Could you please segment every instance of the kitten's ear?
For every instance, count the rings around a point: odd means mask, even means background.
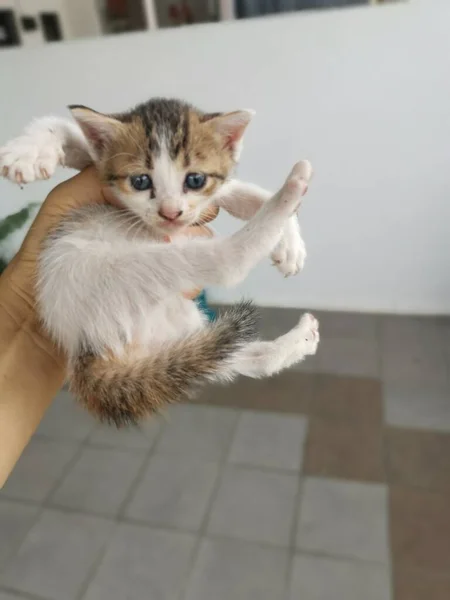
[[[98,159],[109,142],[115,138],[123,125],[120,121],[112,117],[103,114],[81,105],[72,105],[68,108],[82,130],[96,158]]]
[[[242,147],[242,141],[243,135],[247,127],[255,113],[253,110],[242,110],[213,116],[207,120],[208,124],[214,128],[224,138],[224,147],[230,149],[235,160],[238,160]]]

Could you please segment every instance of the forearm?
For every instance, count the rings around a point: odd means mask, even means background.
[[[274,194],[254,184],[244,182],[237,180],[231,180],[222,186],[214,200],[216,205],[223,208],[230,214],[235,217],[244,220],[249,220],[261,208],[262,204],[268,201]]]
[[[51,343],[42,333],[36,319],[34,311],[27,307],[27,298],[17,297],[11,305],[11,281],[15,280],[9,268],[0,279],[0,488],[1,488],[37,427],[50,403],[64,382],[65,374],[65,361],[53,347]]]

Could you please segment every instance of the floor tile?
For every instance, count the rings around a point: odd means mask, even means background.
[[[272,468],[300,470],[303,458],[303,448],[306,436],[307,426],[307,419],[301,416],[267,413],[251,411],[242,414],[239,420],[234,440],[231,448],[229,462]]]
[[[330,338],[321,341],[317,355],[317,367],[319,372],[325,373],[375,378],[379,376],[379,362],[378,349],[376,344],[370,342],[344,338],[340,339]]]
[[[156,453],[152,458],[125,513],[127,517],[146,521],[153,524],[162,526],[166,525],[191,530],[198,530],[201,525],[213,491],[215,486],[219,471],[218,463],[202,461],[196,458],[176,456]]]
[[[343,557],[373,561],[388,564],[388,556],[387,489],[381,484],[346,482],[324,479],[306,478],[303,487],[297,543],[298,548],[305,551],[318,552]]]
[[[384,473],[382,435],[380,428],[365,428],[312,418],[309,427],[308,440],[305,453],[304,473],[308,475],[373,482],[382,482],[385,478]]]
[[[427,429],[450,432],[450,387],[447,385],[435,384],[423,385],[411,382],[385,382],[384,387],[384,400],[386,421],[389,425],[417,429]]]
[[[295,557],[289,600],[391,600],[389,571],[387,567],[373,564],[332,558],[322,558],[303,555],[299,555]]]
[[[23,505],[7,500],[0,500],[0,570],[1,572],[7,560],[18,548],[36,519],[38,512],[38,507]]]
[[[86,593],[83,600],[123,600],[127,599],[176,600],[186,581],[196,542],[195,537],[184,533],[158,531],[135,526],[122,524],[118,528],[110,544],[97,572]]]
[[[395,573],[394,582],[395,600],[448,600],[450,597],[450,575],[438,575],[419,570],[401,569]]]
[[[392,553],[395,569],[405,568],[420,569],[436,572],[450,572],[450,497],[437,493],[399,486],[391,488],[390,499],[390,520]]]
[[[286,333],[297,324],[303,311],[296,308],[295,309],[274,307],[259,307],[259,312],[261,317],[260,330],[261,337],[264,339],[271,340]]]
[[[365,314],[334,312],[321,312],[317,314],[320,324],[321,339],[327,340],[331,338],[351,339],[376,343],[377,335],[377,322],[378,316],[370,314]]]
[[[187,592],[185,600],[279,600],[283,598],[288,561],[288,553],[278,548],[261,547],[245,542],[226,540],[203,540],[200,551]]]
[[[381,319],[381,371],[384,381],[395,381],[431,383],[444,383],[448,376],[445,355],[444,337],[435,318],[417,318],[385,317]]]
[[[444,351],[446,358],[447,365],[450,367],[450,318],[446,317],[439,317],[438,320],[438,327],[440,331],[443,338],[444,344]]]
[[[448,370],[444,354],[433,351],[431,357],[422,347],[416,348],[418,349],[405,347],[394,351],[383,351],[381,357],[381,378],[387,382],[398,382],[422,384],[445,384],[448,379]]]
[[[443,433],[393,428],[388,428],[386,435],[386,452],[389,481],[395,484],[401,484],[415,486],[427,489],[445,492],[450,496],[450,433]]]
[[[65,469],[74,456],[79,447],[76,443],[70,443],[35,437],[28,445],[0,493],[0,497],[8,497],[40,502],[44,500],[62,475]]]
[[[392,349],[397,350],[398,348],[405,349],[409,348],[422,347],[428,351],[432,351],[433,348],[442,348],[442,344],[445,339],[445,335],[441,332],[442,327],[439,322],[435,317],[414,317],[395,315],[379,316],[380,338],[383,349],[388,351]]]
[[[201,404],[227,406],[251,410],[273,411],[287,413],[307,413],[309,409],[315,377],[313,374],[303,373],[293,370],[289,370],[270,378],[257,380],[243,377],[229,385],[208,387],[194,402]]]
[[[1,585],[54,600],[74,600],[80,591],[92,565],[97,558],[110,533],[112,524],[102,519],[52,511],[45,511],[39,520],[29,532],[18,553],[11,562],[0,580]]]
[[[129,427],[118,430],[115,427],[104,424],[99,425],[92,433],[89,438],[89,443],[101,446],[119,448],[143,450],[150,449],[156,440],[162,425],[162,419],[155,417],[135,427]]]
[[[62,390],[56,397],[44,417],[37,431],[37,435],[43,435],[64,440],[84,440],[94,428],[96,425],[96,421],[89,414],[86,410],[79,406],[68,391]]]
[[[382,392],[380,383],[377,379],[345,376],[327,375],[320,375],[316,380],[314,388],[313,399],[311,403],[310,414],[331,422],[355,425],[359,428],[364,427],[372,428],[381,426],[383,418]]]
[[[157,445],[158,451],[173,454],[187,456],[193,456],[207,460],[214,461],[220,460],[229,448],[238,418],[238,412],[232,409],[221,408],[212,406],[180,405],[172,408],[168,414],[166,424]]]
[[[59,506],[108,515],[113,515],[117,514],[145,458],[145,454],[109,449],[85,447],[80,457],[52,496],[50,502]]]
[[[293,523],[294,507],[298,489],[298,477],[294,475],[265,471],[240,467],[228,467],[224,473],[211,514],[207,529],[209,533],[218,534],[259,542],[265,542],[285,546],[289,543],[291,528]]]

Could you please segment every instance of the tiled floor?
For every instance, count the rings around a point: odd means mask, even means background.
[[[164,416],[137,430],[119,432],[97,425],[63,392],[58,396],[0,496],[0,600],[450,600],[450,320],[324,314],[320,317],[322,338],[319,354],[292,370],[268,381],[241,380],[232,386],[207,389],[194,404],[174,407]],[[298,319],[298,311],[264,310],[263,328],[267,338],[282,332]]]

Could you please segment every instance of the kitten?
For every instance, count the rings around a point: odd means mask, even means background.
[[[256,339],[256,312],[251,303],[239,303],[210,324],[194,303],[180,293],[198,286],[238,284],[268,253],[284,275],[294,275],[303,265],[305,254],[296,213],[311,176],[311,167],[305,160],[295,166],[281,190],[273,196],[259,187],[229,179],[241,151],[243,134],[253,114],[249,111],[207,114],[177,100],[153,99],[124,114],[105,115],[82,106],[70,107],[77,124],[53,117],[36,120],[23,135],[0,149],[0,173],[20,183],[50,177],[59,163],[80,169],[94,162],[102,179],[109,185],[123,209],[106,206],[86,207],[70,215],[50,234],[41,253],[37,286],[38,307],[46,330],[68,355],[70,387],[83,405],[100,418],[118,426],[135,423],[169,403],[184,399],[200,381],[230,381],[240,374],[255,377],[269,376],[315,353],[319,339],[317,320],[307,313],[292,330],[271,342]],[[223,239],[189,239],[183,235],[191,224],[201,222],[201,215],[214,204],[250,222],[234,235]],[[173,240],[171,244],[159,243],[168,236]]]

